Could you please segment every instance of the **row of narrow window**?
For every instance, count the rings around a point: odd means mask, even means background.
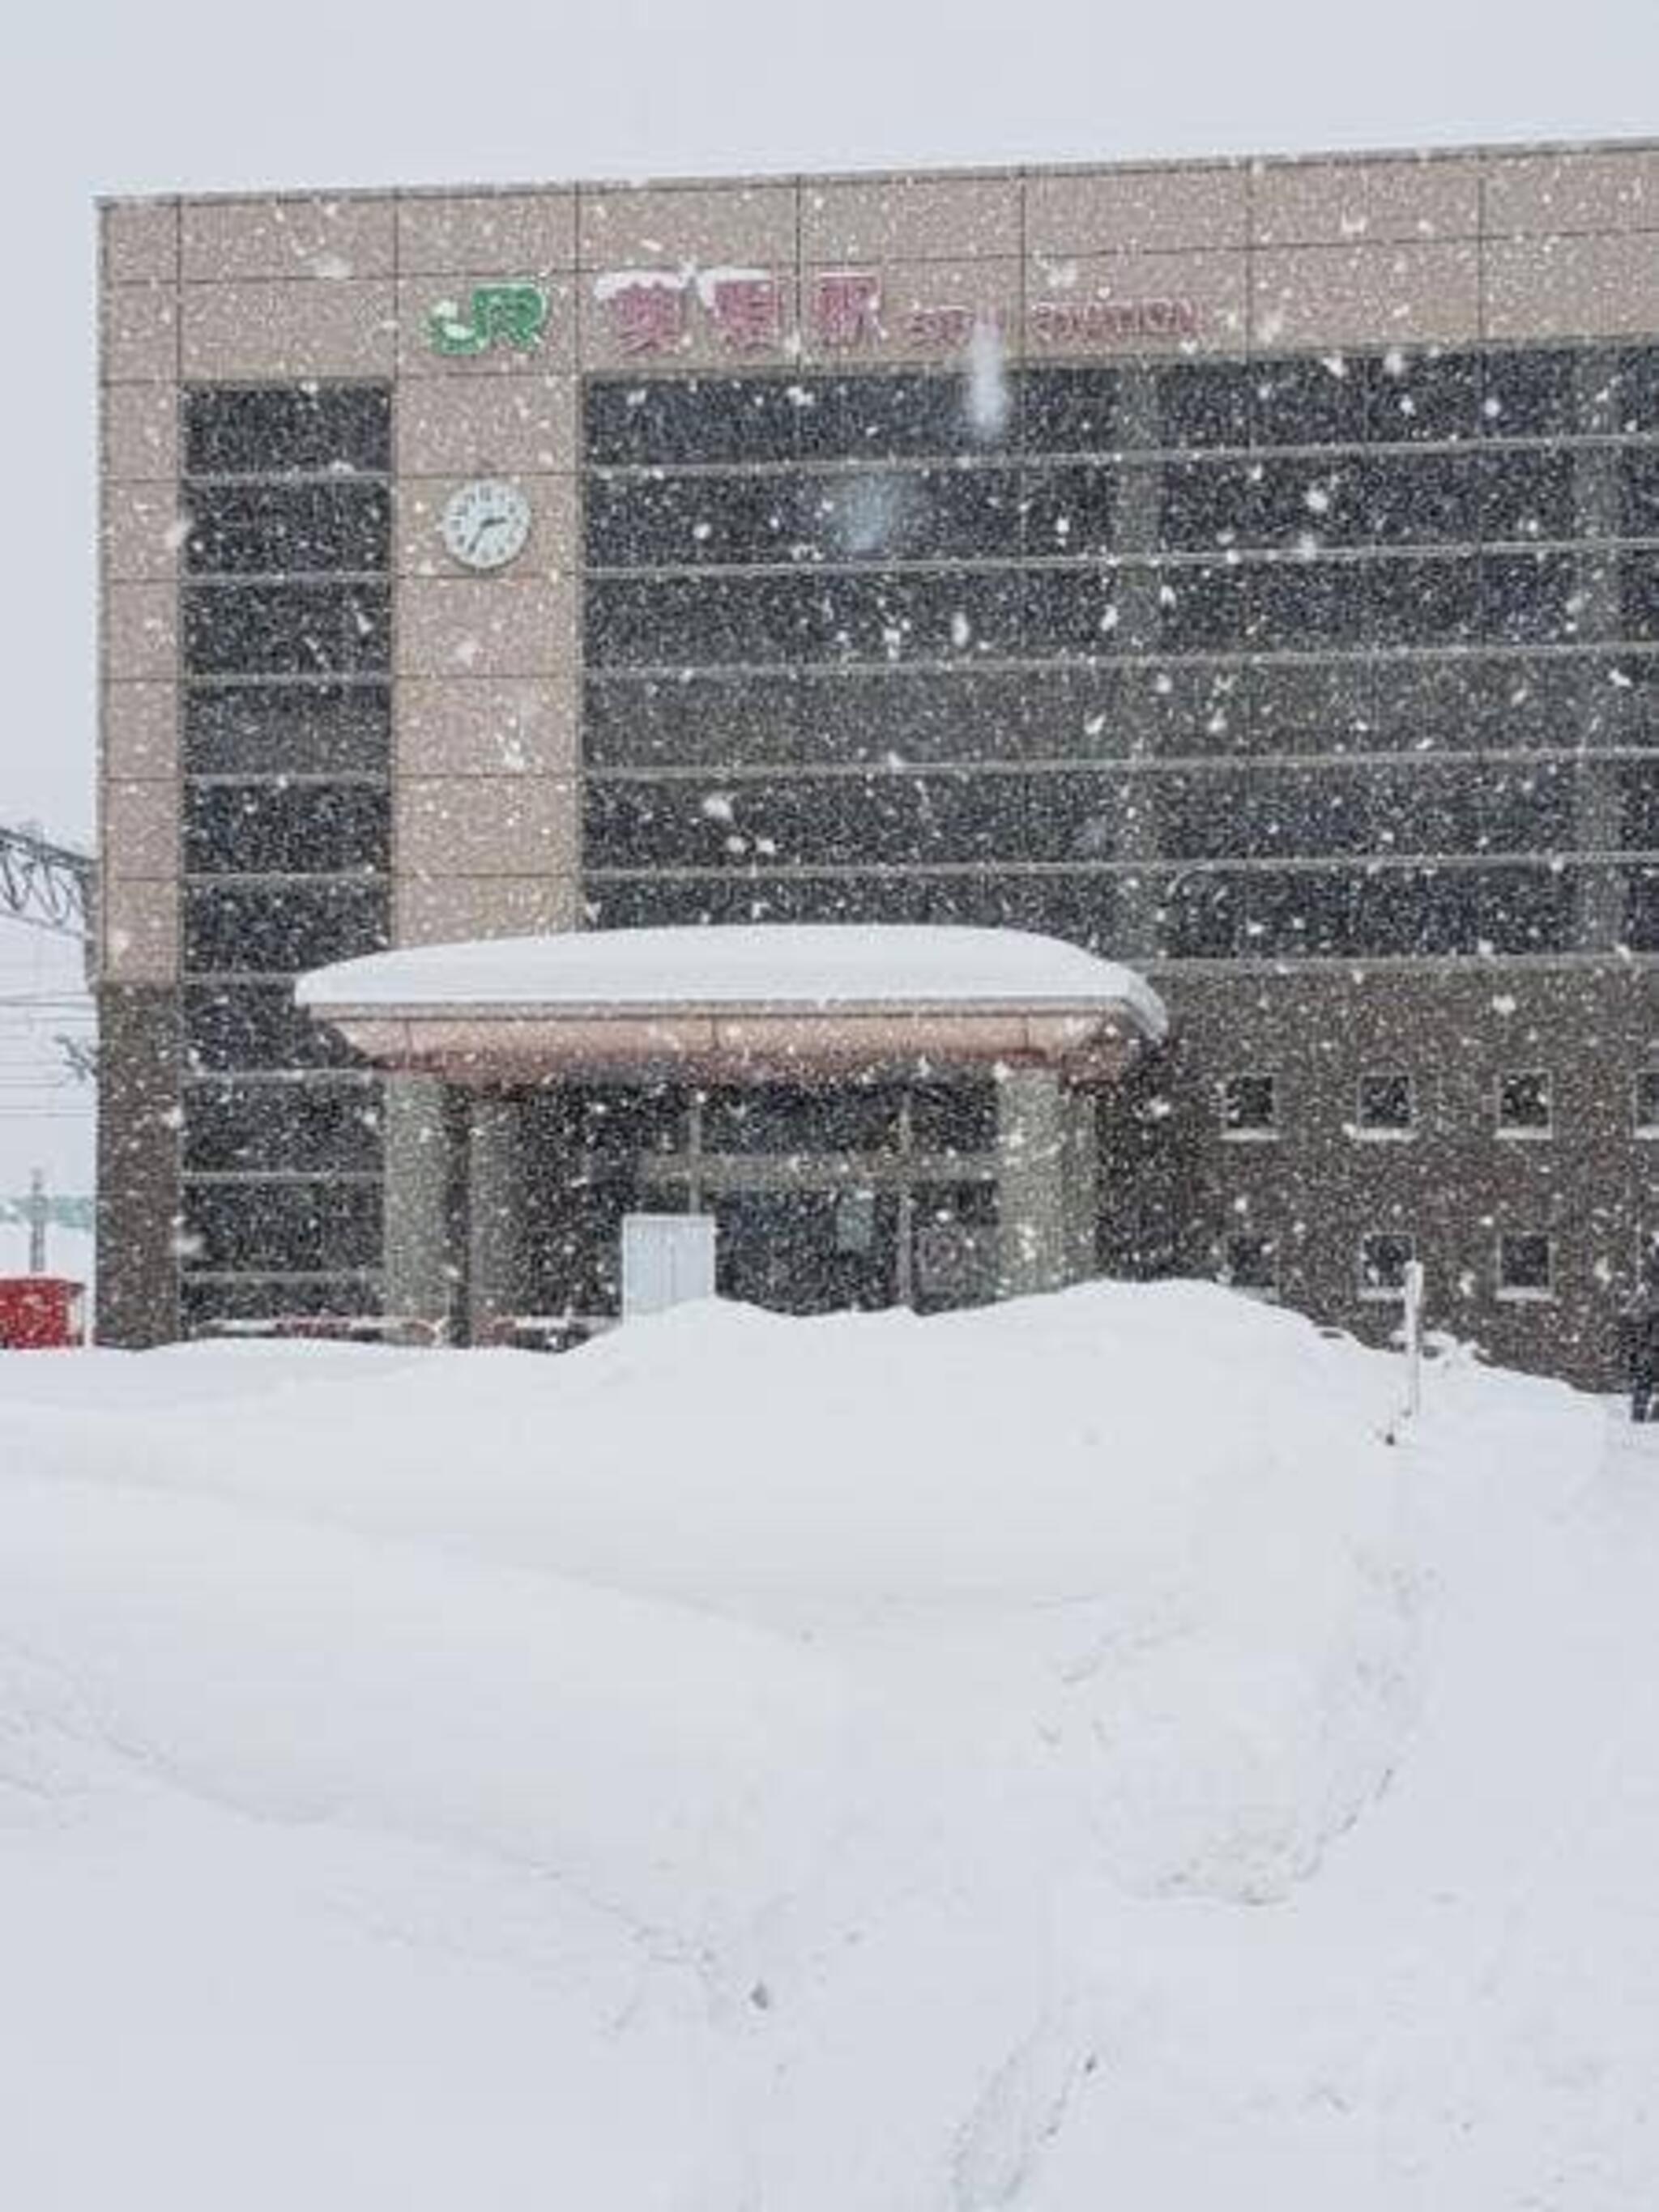
[[[1499,1298],[1517,1302],[1553,1298],[1556,1291],[1556,1242],[1545,1231],[1522,1231],[1499,1234],[1494,1245],[1492,1286]],[[1416,1240],[1411,1234],[1393,1230],[1362,1235],[1356,1255],[1355,1295],[1362,1301],[1392,1302],[1404,1299],[1407,1268],[1417,1256]],[[1220,1277],[1234,1287],[1270,1297],[1279,1294],[1279,1240],[1270,1234],[1240,1232],[1226,1238],[1221,1255]]]
[[[1247,361],[1173,360],[1155,366],[1024,368],[1009,374],[1005,409],[975,409],[968,379],[932,372],[592,379],[585,390],[585,446],[589,462],[615,465],[925,455],[980,449],[1053,453],[1409,442],[1589,434],[1641,434],[1659,428],[1659,350],[1527,347],[1492,351],[1303,355]]]
[[[1419,1126],[1415,1082],[1407,1072],[1387,1070],[1360,1074],[1357,1081],[1352,1133],[1364,1137],[1395,1138],[1413,1135]],[[1526,1069],[1499,1073],[1492,1090],[1492,1127],[1498,1135],[1534,1139],[1550,1137],[1556,1126],[1552,1076],[1547,1070]],[[1279,1083],[1273,1072],[1250,1071],[1228,1075],[1220,1084],[1219,1112],[1224,1139],[1276,1139],[1284,1126]],[[1659,1138],[1659,1069],[1642,1069],[1632,1078],[1632,1129],[1635,1135]]]

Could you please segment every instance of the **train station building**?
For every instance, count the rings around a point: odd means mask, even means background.
[[[114,201],[101,208],[100,1335],[132,1345],[283,1316],[434,1314],[475,1337],[520,1314],[610,1310],[626,1212],[712,1212],[725,1290],[788,1308],[956,1304],[1097,1273],[1211,1273],[1376,1339],[1393,1329],[1407,1261],[1424,1262],[1431,1321],[1517,1364],[1595,1382],[1611,1373],[1619,1310],[1659,1219],[1659,146],[1632,143],[1074,168]]]

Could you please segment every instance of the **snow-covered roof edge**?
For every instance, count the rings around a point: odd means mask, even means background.
[[[1169,1029],[1167,1011],[1152,987],[1134,970],[1055,939],[1021,931],[939,925],[763,924],[574,932],[412,947],[331,964],[297,979],[295,1002],[315,1012],[488,1010],[493,1012],[752,1007],[818,1012],[859,1008],[1031,1008],[1127,1012],[1148,1041],[1161,1041]]]

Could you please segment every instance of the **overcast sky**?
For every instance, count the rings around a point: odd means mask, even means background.
[[[827,0],[818,8],[763,0],[461,0],[451,11],[429,0],[279,0],[264,7],[162,0],[29,7],[7,33],[7,125],[0,146],[7,334],[0,364],[7,405],[0,577],[9,684],[0,734],[0,822],[37,820],[66,839],[91,836],[94,754],[93,198],[109,192],[611,177],[1416,145],[1659,134],[1659,0],[1393,0],[1385,7],[1309,0]],[[40,953],[0,925],[0,995],[19,959],[38,975]],[[0,1118],[0,1193],[15,1187],[14,1141]]]
[[[1659,0],[1392,0],[1389,7],[1333,5],[1331,0],[1158,0],[1132,7],[1105,0],[828,0],[819,8],[748,0],[547,0],[536,3],[285,0],[264,7],[107,0],[28,9],[9,35],[3,200],[9,495],[0,545],[11,684],[0,748],[0,820],[33,817],[80,836],[92,825],[93,198],[100,192],[665,174],[964,161],[1019,161],[1637,134],[1659,130]]]

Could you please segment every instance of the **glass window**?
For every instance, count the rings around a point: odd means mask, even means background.
[[[688,1144],[689,1093],[675,1085],[662,1085],[644,1088],[620,1085],[598,1086],[571,1095],[574,1121],[572,1143],[583,1154],[601,1155],[613,1162],[644,1152],[671,1153],[683,1151]]]
[[[655,675],[590,674],[586,693],[585,742],[591,767],[703,765],[725,775],[743,765],[822,765],[1009,758],[1028,752],[1051,754],[1111,750],[1102,710],[1110,703],[1103,676],[1056,670],[1025,675],[967,667],[919,671],[886,667],[824,672],[800,670]]]
[[[1353,575],[1357,588],[1364,578],[1365,610],[1353,634],[1375,645],[1446,645],[1472,641],[1478,634],[1480,618],[1480,581],[1479,562],[1470,556],[1435,558],[1380,558],[1358,565]]]
[[[390,767],[391,695],[389,684],[369,681],[344,686],[322,684],[193,684],[185,688],[183,704],[185,774],[271,775],[367,772],[385,774]]]
[[[186,1173],[288,1170],[349,1174],[377,1171],[380,1163],[380,1088],[374,1082],[310,1079],[301,1081],[209,1082],[187,1085],[184,1095],[183,1164]]]
[[[1571,555],[1559,553],[1487,555],[1480,562],[1484,635],[1491,640],[1523,644],[1567,642],[1577,634],[1581,605],[1577,565]]]
[[[837,472],[807,480],[808,500],[802,501],[811,524],[802,532],[822,558],[830,562],[941,559],[979,559],[1019,553],[1021,536],[1020,479],[1012,470],[974,467],[944,470],[891,469]]]
[[[385,784],[270,783],[186,785],[184,802],[183,857],[186,874],[337,874],[356,870],[385,871],[390,860],[390,796]]]
[[[1308,446],[1352,443],[1365,436],[1368,379],[1344,354],[1295,357],[1256,363],[1254,380],[1252,424],[1257,443]]]
[[[781,460],[793,458],[800,448],[799,418],[816,404],[811,380],[754,375],[738,379],[706,378],[589,379],[583,392],[585,450],[590,463],[629,465],[729,460]]]
[[[972,389],[968,374],[874,373],[813,379],[807,386],[811,402],[797,412],[801,453],[822,459],[956,453],[1000,446],[1015,422],[1012,410],[1005,425],[994,435],[976,423],[971,408]]]
[[[1158,535],[1160,549],[1173,552],[1210,552],[1257,542],[1263,530],[1261,465],[1243,459],[1169,461],[1160,471],[1161,510]]]
[[[181,1285],[181,1309],[187,1334],[202,1334],[228,1322],[269,1321],[280,1317],[346,1317],[376,1315],[381,1310],[378,1285],[365,1277],[311,1278],[208,1277],[185,1273]]]
[[[597,867],[729,867],[928,864],[1020,856],[1025,841],[1024,788],[1020,779],[896,772],[829,778],[797,777],[772,782],[736,778],[724,783],[590,778],[586,796],[586,850]]]
[[[997,1141],[998,1102],[995,1086],[988,1080],[969,1078],[958,1080],[917,1084],[910,1087],[909,1097],[912,1148],[921,1153],[951,1155],[988,1155],[995,1152]]]
[[[1376,541],[1392,544],[1474,542],[1481,535],[1483,494],[1489,482],[1481,464],[1497,461],[1498,456],[1427,453],[1404,453],[1388,456],[1370,455],[1355,467],[1360,489],[1355,503],[1363,506],[1365,524]]]
[[[381,1189],[374,1182],[304,1181],[207,1182],[186,1181],[183,1188],[184,1266],[187,1269],[319,1273],[374,1267],[379,1264],[381,1235]]]
[[[1500,1134],[1547,1136],[1552,1129],[1551,1078],[1546,1071],[1530,1070],[1500,1074],[1497,1084],[1496,1126]]]
[[[1404,1296],[1406,1269],[1414,1257],[1414,1241],[1410,1235],[1393,1231],[1368,1234],[1361,1239],[1358,1289],[1362,1300],[1397,1300]]]
[[[1085,556],[1109,553],[1113,548],[1119,478],[1115,470],[1097,465],[1030,469],[1024,472],[1025,548],[1032,556]]]
[[[1266,544],[1310,553],[1322,546],[1364,544],[1378,533],[1371,489],[1372,473],[1381,464],[1355,456],[1334,462],[1323,456],[1303,458],[1274,457],[1255,465],[1256,511],[1252,531]]]
[[[185,470],[188,475],[267,475],[351,471],[386,473],[391,469],[391,396],[385,386],[362,385],[196,387],[184,394]]]
[[[1611,386],[1615,428],[1625,434],[1659,434],[1659,347],[1632,349],[1619,357]]]
[[[1488,435],[1508,437],[1540,437],[1570,434],[1577,424],[1576,378],[1577,356],[1573,350],[1529,348],[1488,353],[1486,360],[1482,413],[1483,424]]]
[[[1103,453],[1113,451],[1121,441],[1118,428],[1119,380],[1115,370],[1094,368],[1026,369],[1021,380],[1023,444],[1030,452]]]
[[[1196,447],[1243,447],[1249,443],[1252,391],[1256,374],[1249,364],[1203,362],[1174,363],[1157,373],[1157,392],[1162,445],[1171,449]]]
[[[388,892],[384,882],[375,885],[293,881],[252,884],[233,882],[186,884],[184,896],[184,967],[189,974],[291,973],[385,948],[390,940]]]
[[[1623,623],[1626,636],[1637,641],[1659,641],[1659,553],[1639,552],[1625,555],[1619,567]]]
[[[1639,1070],[1633,1079],[1633,1126],[1638,1133],[1644,1135],[1659,1134],[1659,1068]]]
[[[349,482],[295,484],[197,484],[185,489],[190,525],[184,548],[186,569],[191,574],[299,574],[319,571],[382,572],[390,566],[390,489],[380,482]]]
[[[290,984],[188,983],[183,992],[185,1063],[194,1072],[210,1072],[353,1065],[356,1056],[333,1030],[295,1006]]]
[[[1243,1233],[1229,1236],[1224,1244],[1222,1279],[1236,1289],[1268,1297],[1276,1296],[1278,1288],[1278,1261],[1276,1239],[1260,1234]]]
[[[1477,437],[1481,431],[1482,366],[1479,355],[1431,350],[1418,355],[1392,349],[1366,363],[1363,372],[1369,388],[1366,411],[1369,436],[1380,442],[1448,442]]]
[[[1245,643],[1250,627],[1249,572],[1240,566],[1213,564],[1169,566],[1158,573],[1157,593],[1159,613],[1158,644],[1169,652],[1237,649]]]
[[[1248,576],[1250,642],[1261,648],[1310,648],[1358,638],[1364,618],[1366,568],[1358,563],[1294,559],[1273,561],[1237,574]]]
[[[1577,535],[1574,454],[1571,450],[1486,453],[1477,457],[1480,532],[1489,540],[1566,539]]]
[[[1230,1137],[1259,1136],[1277,1133],[1277,1079],[1273,1073],[1255,1072],[1233,1074],[1224,1079],[1221,1088],[1221,1119],[1224,1135]]]
[[[358,582],[347,584],[198,584],[183,588],[184,666],[191,674],[267,674],[311,675],[384,672],[390,667],[391,590],[384,584]]]
[[[1361,1073],[1358,1085],[1356,1127],[1362,1133],[1395,1135],[1410,1133],[1414,1121],[1413,1079],[1408,1073],[1395,1072]]]
[[[1536,1232],[1506,1233],[1499,1237],[1498,1252],[1498,1287],[1500,1297],[1522,1298],[1551,1297],[1553,1288],[1553,1244],[1548,1235]]]
[[[1030,570],[1024,575],[1024,650],[1032,654],[1093,656],[1122,649],[1121,609],[1126,580],[1121,570]]]
[[[897,1085],[852,1084],[823,1090],[798,1085],[767,1085],[710,1091],[702,1108],[702,1146],[708,1153],[782,1156],[890,1152],[897,1146],[902,1097]]]

